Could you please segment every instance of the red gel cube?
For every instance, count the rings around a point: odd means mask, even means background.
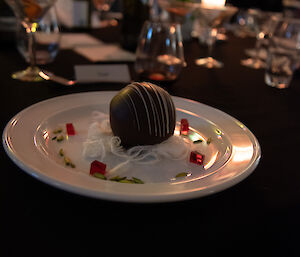
[[[181,119],[180,131],[180,135],[187,135],[189,130],[189,124],[187,120],[188,119]]]
[[[74,127],[72,123],[67,123],[66,126],[67,133],[69,136],[74,135],[75,135],[75,131]]]
[[[96,160],[92,162],[90,166],[90,175],[93,175],[95,173],[100,173],[104,175],[106,171],[106,164],[103,163]]]
[[[203,155],[196,151],[192,151],[190,155],[190,162],[193,163],[197,164],[198,165],[202,165],[204,160],[204,155]]]

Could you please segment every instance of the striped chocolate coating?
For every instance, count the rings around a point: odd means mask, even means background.
[[[135,82],[128,85],[123,89],[111,100],[110,107],[110,121],[112,130],[115,136],[120,137],[122,145],[125,147],[130,147],[138,145],[151,145],[160,143],[170,137],[174,132],[176,120],[176,114],[175,107],[170,95],[165,90],[160,87],[148,82]]]

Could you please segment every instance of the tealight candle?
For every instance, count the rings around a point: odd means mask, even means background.
[[[211,8],[220,8],[225,6],[225,4],[226,0],[202,0],[201,3],[202,7]]]

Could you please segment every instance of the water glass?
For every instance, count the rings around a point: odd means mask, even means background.
[[[266,67],[265,58],[263,58],[264,53],[266,53],[265,48],[268,43],[267,39],[274,29],[274,27],[277,23],[278,19],[282,17],[282,13],[267,12],[255,9],[248,9],[249,16],[249,20],[251,16],[252,17],[254,28],[255,33],[256,31],[256,39],[255,46],[253,50],[251,50],[253,53],[250,58],[245,59],[241,60],[241,64],[249,68],[258,69],[263,69]]]
[[[36,63],[40,65],[51,63],[55,58],[59,50],[59,46],[60,38],[59,28],[56,13],[53,6],[37,24],[36,22],[36,30],[34,34],[35,46],[35,54]],[[30,61],[28,47],[28,33],[26,33],[26,29],[22,26],[20,22],[18,22],[16,33],[17,47],[18,50],[24,58],[29,64]]]
[[[148,79],[154,81],[172,81],[176,79],[180,73],[185,63],[181,30],[180,24],[157,21],[146,21],[143,27],[139,38],[139,42],[137,47],[136,54],[135,71],[140,77],[146,80]]]
[[[265,75],[265,83],[270,86],[281,89],[288,88],[292,79],[295,70],[299,61],[300,55],[300,20],[295,19],[283,18],[278,23],[274,31],[269,40],[270,45],[269,45],[267,61]]]

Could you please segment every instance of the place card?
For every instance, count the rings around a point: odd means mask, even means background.
[[[78,65],[74,66],[75,72],[76,81],[80,83],[89,83],[102,82],[125,83],[129,83],[131,79],[128,67],[126,64],[103,64],[99,65]]]

